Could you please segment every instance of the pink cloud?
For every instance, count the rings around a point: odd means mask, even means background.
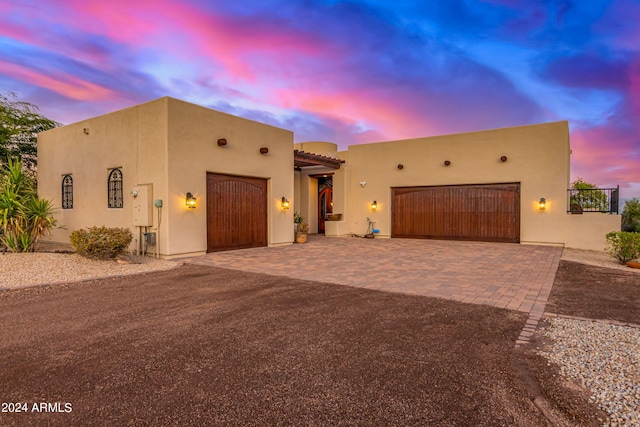
[[[297,57],[322,56],[329,57],[330,52],[319,38],[274,22],[242,17],[234,17],[203,13],[184,4],[179,6],[174,6],[173,16],[182,28],[186,28],[192,43],[198,47],[198,55],[205,55],[224,66],[227,75],[253,82],[261,75],[261,67],[265,64],[271,68],[288,69]]]
[[[67,0],[64,5],[66,12],[60,13],[55,19],[76,30],[88,34],[100,35],[131,47],[144,47],[155,48],[159,45],[172,54],[201,62],[205,59],[221,65],[225,71],[216,73],[238,80],[254,81],[260,74],[259,66],[251,65],[261,56],[266,58],[261,62],[285,66],[298,56],[329,54],[323,47],[321,39],[277,23],[260,19],[238,16],[229,16],[200,10],[188,3],[159,0],[100,2],[87,2],[83,0]],[[208,63],[209,72],[217,71]]]
[[[156,20],[156,11],[162,10],[170,4],[160,1],[138,0],[134,1],[114,0],[107,2],[90,2],[83,0],[67,0],[59,3],[60,7],[52,21],[87,34],[101,35],[118,42],[128,42],[136,44],[142,44],[151,35],[161,30],[162,23]]]
[[[94,101],[101,101],[113,99],[115,95],[113,91],[89,82],[80,79],[74,76],[55,71],[45,74],[33,69],[0,60],[0,65],[6,75],[29,84],[51,90],[72,99],[85,101],[89,100]]]
[[[602,186],[611,186],[620,185],[624,188],[629,189],[632,183],[640,183],[640,149],[637,138],[633,132],[629,134],[611,127],[599,127],[585,130],[574,130],[571,135],[572,155],[572,180],[581,177],[590,182]]]
[[[367,132],[360,134],[356,142],[361,143],[378,141],[389,138],[396,139],[408,138],[427,134],[427,129],[431,127],[428,120],[414,112],[408,112],[401,102],[385,99],[381,99],[383,95],[374,91],[356,90],[325,91],[315,90],[308,87],[304,88],[297,87],[293,89],[284,89],[271,91],[270,103],[277,103],[284,108],[291,108],[300,109],[321,116],[333,117],[354,124],[362,123],[372,128]]]

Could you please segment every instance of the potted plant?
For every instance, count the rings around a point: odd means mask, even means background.
[[[304,222],[304,218],[300,213],[294,212],[295,238],[295,243],[307,243],[307,234],[309,230],[309,225]]]

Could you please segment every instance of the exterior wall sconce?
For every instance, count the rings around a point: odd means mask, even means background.
[[[377,201],[374,200],[372,204],[371,205],[371,209],[372,211],[376,211],[378,206],[377,205]]]
[[[260,153],[264,155],[268,153],[269,151],[268,147],[260,147]]]
[[[402,164],[398,164],[397,167],[397,169],[402,170],[404,167],[404,165]]]
[[[90,131],[90,129],[88,128],[83,128],[83,132],[85,135],[89,135]]]
[[[501,162],[506,162],[508,160],[507,156],[504,156],[504,155],[500,157]]]
[[[187,192],[186,195],[185,203],[187,207],[191,209],[196,208],[196,199],[191,192]]]
[[[217,145],[221,147],[223,147],[227,145],[227,140],[225,138],[221,138],[217,140]]]
[[[445,160],[444,163],[445,166],[449,166],[451,165],[451,161],[447,160]]]
[[[546,210],[546,199],[541,197],[538,203],[539,210],[544,211],[542,210]]]
[[[283,196],[281,200],[281,205],[282,209],[289,209],[290,207],[290,202]]]

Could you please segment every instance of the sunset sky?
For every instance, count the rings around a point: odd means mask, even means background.
[[[621,185],[622,198],[640,197],[640,0],[428,0],[418,1],[260,0],[126,0],[13,0],[0,2],[0,93],[15,92],[19,99],[36,104],[45,116],[67,124],[167,95],[294,131],[296,141],[320,140],[336,142],[342,149],[354,144],[462,132],[561,120],[569,120],[572,150],[572,179],[579,177],[603,187]]]

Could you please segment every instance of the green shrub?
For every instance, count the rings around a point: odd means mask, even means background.
[[[14,252],[31,252],[35,250],[40,239],[49,232],[55,226],[56,221],[53,215],[54,209],[50,201],[38,198],[36,190],[36,182],[34,176],[25,172],[22,161],[9,158],[0,170],[0,243]]]
[[[607,252],[622,264],[640,258],[640,233],[626,232],[621,231],[619,232],[611,232],[606,235],[606,237],[608,244]]]
[[[640,199],[636,198],[627,201],[624,208],[622,212],[622,231],[636,232],[640,233]]]
[[[109,259],[114,258],[118,255],[124,253],[127,249],[133,238],[131,231],[125,228],[108,228],[104,227],[91,227],[87,229],[82,229],[76,230],[71,233],[70,240],[77,253],[88,258],[97,259]]]

